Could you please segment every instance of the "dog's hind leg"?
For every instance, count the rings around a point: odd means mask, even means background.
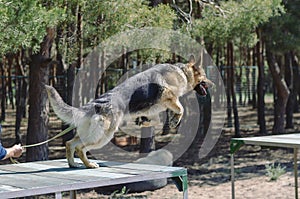
[[[79,143],[80,145],[81,141],[79,137],[77,136],[76,136],[71,140],[66,142],[66,157],[68,161],[69,167],[74,168],[81,166],[77,163],[75,163],[74,158],[75,148]]]
[[[170,90],[166,88],[164,91],[162,96],[163,104],[174,113],[172,117],[170,119],[170,128],[176,128],[179,124],[181,120],[183,115],[184,109],[177,96]]]
[[[75,149],[79,157],[84,164],[87,168],[97,168],[100,166],[96,163],[92,162],[89,161],[87,157],[86,152],[92,149],[99,149],[101,148],[109,142],[113,137],[113,135],[114,131],[108,131],[97,141],[90,141],[92,140],[87,141],[87,140],[80,144],[75,147]]]
[[[68,161],[69,167],[74,168],[80,167],[80,164],[74,162],[74,156],[76,150],[77,154],[81,160],[87,168],[97,168],[99,167],[98,164],[92,163],[88,161],[86,154],[87,150],[85,146],[82,142],[80,138],[77,136],[71,140],[66,143],[66,157]]]
[[[88,136],[81,138],[81,143],[77,144],[75,148],[77,154],[81,160],[87,168],[98,168],[99,166],[97,163],[91,162],[88,159],[86,153],[87,151],[92,149],[101,148],[109,142],[113,138],[113,134],[117,129],[122,118],[119,114],[116,113],[117,118],[116,116],[115,120],[112,119],[109,121],[103,117],[98,117],[98,115],[94,115],[90,121],[90,125],[88,131],[90,132]]]
[[[173,103],[172,101],[168,107],[171,111],[172,110],[174,114],[173,115],[170,119],[169,124],[170,128],[175,129],[179,124],[182,118],[184,109],[183,108],[183,107],[179,101],[179,99],[178,102]]]
[[[75,149],[77,153],[77,154],[81,160],[87,168],[97,168],[100,166],[96,163],[92,162],[91,163],[88,159],[86,154],[87,150],[87,148],[82,144],[78,145],[77,145]]]

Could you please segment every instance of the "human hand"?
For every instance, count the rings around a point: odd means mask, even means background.
[[[21,144],[17,144],[12,147],[11,148],[12,152],[11,157],[17,158],[21,156],[23,151]]]

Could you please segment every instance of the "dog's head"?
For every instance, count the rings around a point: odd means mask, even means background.
[[[193,55],[191,55],[189,61],[189,62],[187,65],[188,70],[192,72],[193,78],[193,82],[191,82],[192,86],[197,93],[202,96],[206,96],[207,94],[207,89],[215,85],[214,84],[211,80],[210,81],[207,77],[205,72],[203,68],[200,60],[197,62],[195,62],[195,59]]]

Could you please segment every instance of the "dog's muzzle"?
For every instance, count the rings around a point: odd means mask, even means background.
[[[207,95],[207,91],[208,87],[206,83],[204,82],[200,82],[199,85],[198,83],[194,89],[200,96],[206,96]]]

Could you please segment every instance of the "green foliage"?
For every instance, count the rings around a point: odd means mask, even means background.
[[[97,45],[102,41],[108,38],[117,33],[129,30],[136,28],[153,27],[159,27],[173,30],[173,22],[176,18],[176,15],[168,5],[161,4],[156,7],[149,7],[149,1],[133,0],[117,0],[113,1],[109,0],[105,0],[103,1],[89,1],[86,5],[85,9],[92,11],[86,13],[85,37],[85,41],[90,41],[87,47],[93,47]],[[147,58],[153,60],[155,56],[159,53],[163,60],[169,58],[169,54],[163,52],[158,52],[151,50],[144,50],[140,52],[141,58]],[[125,46],[127,41],[123,41]]]
[[[46,27],[57,27],[58,33],[57,38],[58,44],[57,48],[64,57],[67,63],[71,63],[77,59],[79,48],[79,41],[83,40],[83,53],[86,54],[104,40],[120,32],[130,30],[135,28],[152,27],[159,27],[172,30],[176,27],[181,31],[187,31],[184,24],[177,26],[178,22],[178,14],[167,4],[159,4],[159,6],[153,7],[149,6],[149,1],[141,0],[89,0],[59,0],[55,1],[33,0],[26,0],[22,1],[14,0],[0,0],[0,11],[1,15],[0,24],[0,56],[10,52],[15,52],[21,49],[29,49],[36,53],[39,49],[39,46],[46,32]],[[205,40],[216,45],[221,45],[231,40],[235,40],[241,43],[245,46],[253,46],[256,41],[255,29],[260,25],[268,21],[270,17],[277,16],[284,12],[281,4],[281,0],[250,0],[236,1],[231,0],[227,1],[220,1],[220,10],[210,6],[205,6],[201,14],[202,18],[194,20],[192,34],[195,38],[204,37]],[[153,61],[159,56],[160,61],[164,61],[170,59],[171,55],[167,52],[148,49],[140,52],[141,59]],[[281,22],[281,24],[290,24],[290,34],[295,35],[299,31],[296,26],[292,26],[293,23],[300,23],[291,15],[287,15],[285,20],[289,23]],[[81,36],[78,35],[78,12],[82,18],[81,24],[83,32]],[[287,47],[299,40],[297,37],[290,37],[289,41],[285,43]],[[294,5],[288,8],[296,13],[298,7]],[[184,8],[188,7],[186,2],[182,1],[180,5]],[[282,44],[284,40],[280,39],[278,44]],[[278,38],[283,38],[279,34]],[[277,38],[275,34],[273,38]]]
[[[256,42],[256,38],[255,29],[260,25],[267,22],[272,17],[280,15],[283,11],[283,7],[281,4],[281,0],[251,0],[235,1],[232,0],[228,1],[220,1],[220,8],[224,11],[217,10],[211,7],[205,6],[202,14],[203,18],[195,20],[194,31],[194,35],[202,36],[209,42],[215,43],[218,45],[224,44],[229,41],[239,38],[242,42],[244,46],[253,46]]]
[[[161,27],[168,28],[172,29],[173,21],[175,18],[175,13],[171,10],[169,6],[165,5],[161,5],[157,7],[152,8],[148,6],[148,2],[139,0],[117,0],[113,1],[109,0],[100,1],[94,0],[86,3],[85,10],[90,11],[85,13],[86,27],[85,31],[86,35],[90,35],[98,37],[98,42],[111,36],[119,32],[129,30],[133,28],[152,27]]]
[[[281,16],[275,17],[271,19],[269,23],[264,26],[264,35],[268,42],[268,47],[271,47],[273,51],[280,53],[290,51],[300,51],[300,45],[299,47],[300,39],[300,22],[299,20],[300,16],[299,12],[300,6],[300,0],[296,0],[294,1],[285,1],[285,13]]]
[[[127,195],[129,191],[130,190],[125,187],[127,186],[124,186],[120,191],[118,190],[114,191],[109,197],[109,199],[140,199],[147,198],[147,196],[145,195],[139,195],[135,196]]]
[[[175,14],[169,6],[162,4],[156,7],[150,7],[148,1],[134,0],[113,0],[115,1],[107,0],[89,0],[91,1],[82,0],[78,2],[73,0],[68,0],[67,3],[62,2],[57,4],[58,7],[66,7],[66,13],[67,17],[63,24],[59,24],[59,28],[61,31],[59,43],[59,50],[64,56],[66,61],[70,63],[77,59],[78,46],[77,42],[79,38],[77,34],[78,30],[77,24],[78,24],[77,14],[78,10],[82,17],[83,32],[82,37],[84,54],[87,54],[103,41],[121,32],[130,30],[135,28],[152,27],[158,27],[170,29],[173,29],[173,22],[176,18]],[[157,54],[153,51],[146,51],[141,53],[142,58]],[[163,54],[162,57],[168,57],[168,55]],[[123,41],[124,47],[127,41]]]
[[[39,45],[45,36],[47,27],[55,27],[59,21],[63,20],[65,16],[62,9],[56,8],[47,8],[43,6],[41,2],[34,0],[26,0],[22,1],[16,0],[0,0],[0,11],[1,15],[0,22],[0,55],[11,52],[14,52],[23,48],[23,49],[30,48],[33,52],[37,52],[39,49]]]
[[[286,167],[282,167],[280,164],[280,162],[276,167],[274,163],[273,163],[269,165],[265,165],[266,169],[266,174],[270,179],[271,181],[275,181],[282,175],[286,173]]]
[[[78,40],[82,38],[84,53],[89,52],[102,41],[117,33],[135,28],[150,27],[160,27],[169,29],[173,29],[173,22],[176,18],[175,14],[169,6],[162,4],[156,7],[150,7],[148,1],[132,0],[114,0],[116,1],[106,0],[101,1],[95,0],[88,1],[86,0],[70,0],[64,1],[60,0],[53,2],[46,1],[26,0],[22,1],[14,0],[0,0],[0,11],[1,15],[0,24],[0,43],[1,47],[0,52],[0,56],[10,52],[15,52],[21,49],[30,49],[34,52],[38,51],[41,42],[46,34],[46,27],[57,27],[58,33],[58,51],[64,55],[66,61],[70,63],[77,59],[78,54]],[[83,32],[81,38],[79,38],[78,31],[78,12],[82,18],[81,24]],[[146,58],[153,52],[144,52]]]

